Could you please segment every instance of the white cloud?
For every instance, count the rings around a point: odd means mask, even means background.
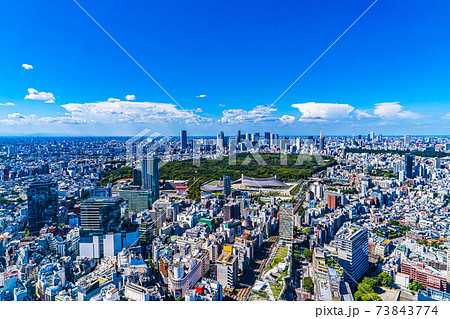
[[[19,113],[11,113],[13,114],[8,114],[8,118],[14,118],[12,119],[18,118],[22,118],[26,117]]]
[[[81,119],[76,119],[69,117],[39,117],[35,114],[27,115],[28,116],[18,113],[8,114],[8,119],[0,119],[0,124],[5,125],[37,125],[60,124],[77,124],[86,123],[86,121]]]
[[[350,113],[354,110],[354,107],[347,104],[327,103],[323,103],[307,102],[309,103],[293,104],[292,107],[296,108],[303,114],[298,120],[302,122],[313,123],[311,122],[323,123],[329,120],[341,119],[348,117]]]
[[[368,111],[363,110],[355,110],[356,116],[359,121],[362,118],[372,118],[375,117],[367,112]]]
[[[208,96],[204,94],[203,94],[196,96],[196,98],[204,98]]]
[[[295,119],[295,117],[293,116],[287,115],[283,115],[280,119],[280,120],[284,126],[286,124],[290,124],[294,123]]]
[[[39,92],[36,90],[32,88],[29,88],[28,91],[29,94],[25,96],[25,99],[46,101],[44,102],[47,103],[55,103],[55,99],[52,93],[44,92]]]
[[[382,118],[387,119],[417,119],[423,117],[419,114],[414,112],[408,111],[403,111],[403,106],[398,103],[400,102],[387,102],[375,104],[374,114]]]
[[[446,114],[441,117],[443,119],[450,120],[450,113]]]
[[[225,105],[224,104],[220,104],[217,106],[221,107],[225,107]]]
[[[33,66],[29,64],[22,64],[22,67],[27,70],[33,69]]]
[[[126,95],[126,100],[131,101],[136,99],[135,95]]]
[[[112,98],[110,98],[106,101],[111,102],[120,102],[120,99]]]
[[[0,106],[13,106],[16,104],[9,102],[5,103],[0,103]]]
[[[222,111],[222,117],[220,121],[223,123],[237,124],[242,123],[250,123],[256,121],[256,120],[261,121],[275,121],[278,119],[270,114],[277,109],[267,106],[260,105],[249,111],[241,109],[230,109]]]
[[[71,103],[60,106],[66,109],[71,118],[84,120],[88,122],[103,123],[164,123],[176,121],[190,123],[195,121],[200,122],[210,122],[211,119],[199,116],[197,113],[202,111],[201,109],[191,110],[179,110],[175,105],[163,103],[109,100],[105,102],[85,103]]]
[[[51,117],[39,117],[33,114],[27,116],[17,113],[8,114],[8,119],[0,119],[0,124],[9,125],[30,125],[53,124],[87,124],[91,123],[108,124],[166,123],[194,123],[195,121],[199,123],[208,123],[213,122],[211,118],[204,117],[197,115],[202,111],[201,109],[189,110],[180,110],[173,104],[156,103],[150,102],[118,101],[109,101],[89,103],[72,103],[61,105],[66,111],[65,116]]]

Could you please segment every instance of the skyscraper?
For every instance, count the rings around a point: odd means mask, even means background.
[[[126,200],[128,202],[128,206],[131,212],[141,212],[150,208],[153,202],[153,191],[149,190],[136,189],[136,187],[132,187],[119,190],[119,196]]]
[[[224,174],[223,179],[223,192],[224,196],[228,196],[231,195],[231,178],[229,176],[225,176]]]
[[[58,203],[57,202],[57,183],[50,181],[41,181],[37,182],[32,182],[27,190],[28,212],[28,228],[31,234],[37,234],[46,223],[50,225],[54,222],[57,222]]]
[[[223,151],[225,147],[224,138],[224,134],[222,130],[217,136],[217,150]]]
[[[83,233],[94,233],[115,232],[119,231],[121,220],[121,215],[120,202],[124,200],[120,198],[99,198],[93,197],[82,201],[80,206],[81,220],[80,228]]]
[[[308,151],[315,148],[316,143],[313,136],[309,136],[307,139],[306,147]]]
[[[148,189],[152,190],[153,194],[153,201],[159,199],[159,158],[152,156],[148,156],[141,160],[142,180],[142,186],[144,189]]]
[[[236,143],[240,143],[241,141],[241,132],[239,129],[237,132],[236,139]]]
[[[404,137],[404,142],[405,146],[410,146],[411,140],[411,135],[405,134]]]
[[[187,148],[187,134],[186,130],[181,130],[180,134],[180,138],[181,148],[183,150]]]
[[[319,145],[321,153],[324,149],[325,144],[324,142],[324,138],[323,129],[321,129],[320,138],[320,145]]]
[[[270,135],[270,146],[273,147],[278,145],[278,134],[272,133]]]
[[[413,164],[414,162],[414,156],[410,154],[405,154],[405,166],[406,178],[407,178],[411,179],[414,178]]]
[[[133,169],[133,180],[132,184],[136,186],[141,186],[142,184],[142,171],[141,167],[137,167]]]
[[[289,241],[293,239],[293,205],[291,204],[285,203],[280,207],[279,216],[279,233],[280,239],[287,240]]]
[[[355,224],[341,226],[343,227],[336,233],[336,246],[338,254],[338,263],[344,270],[344,280],[353,285],[362,277],[369,267],[368,256],[368,232],[366,228]]]

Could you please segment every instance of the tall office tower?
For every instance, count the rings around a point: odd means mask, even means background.
[[[123,200],[120,198],[97,198],[93,197],[82,201],[80,206],[81,220],[80,229],[83,234],[87,234],[111,232],[115,232],[120,231],[121,217],[121,209],[120,204]]]
[[[293,205],[291,204],[285,203],[280,207],[279,216],[279,233],[280,239],[289,241],[293,240],[293,229],[294,223],[293,218],[294,220],[293,211]]]
[[[369,267],[368,256],[368,232],[366,228],[355,224],[341,226],[343,227],[337,232],[335,239],[336,241],[336,246],[338,253],[338,263],[344,270],[344,280],[348,282],[352,285],[362,277]]]
[[[222,130],[217,136],[217,150],[223,151],[225,147],[225,143],[224,134]]]
[[[148,189],[152,190],[152,194],[153,200],[159,199],[159,158],[151,156],[148,156],[141,161],[142,179],[142,186],[144,189]]]
[[[377,137],[377,141],[380,142],[382,142],[382,138],[383,140],[382,134],[379,134]]]
[[[46,223],[50,225],[54,222],[57,222],[58,203],[57,190],[57,183],[50,181],[39,181],[30,183],[27,193],[28,211],[28,228],[31,234],[37,234]]]
[[[181,130],[180,134],[180,138],[181,148],[183,150],[187,148],[187,134],[186,130]]]
[[[270,145],[271,147],[279,145],[278,144],[278,134],[273,133],[271,134],[270,135]]]
[[[238,277],[237,256],[233,255],[233,246],[231,245],[225,244],[223,248],[223,252],[216,261],[217,281],[226,289],[232,290],[236,286]]]
[[[253,137],[252,142],[256,142],[259,141],[260,137],[260,133],[256,133],[251,137]]]
[[[404,142],[405,146],[410,146],[411,140],[411,135],[405,134],[404,137]]]
[[[135,167],[137,168],[133,168],[133,179],[132,184],[136,186],[141,186],[142,184],[142,171],[141,167]]]
[[[231,178],[229,176],[225,176],[224,174],[223,179],[223,193],[225,197],[231,195]]]
[[[309,136],[307,139],[307,143],[306,146],[308,150],[309,150],[315,146],[315,141],[313,136]]]
[[[436,157],[435,159],[434,157],[434,168],[436,169],[440,169],[441,167],[441,162],[440,158]]]
[[[264,139],[266,140],[266,144],[267,142],[270,146],[271,133],[269,132],[265,132],[264,135]]]
[[[369,136],[369,140],[372,141],[374,140],[375,133],[374,132],[370,132]]]
[[[320,151],[324,151],[325,141],[324,143],[324,138],[323,129],[321,129],[320,138],[320,143],[319,148],[320,146]]]
[[[410,154],[405,154],[405,166],[406,178],[412,179],[413,178],[414,178],[414,169],[413,165],[414,161],[414,156]]]
[[[253,141],[252,140],[252,134],[251,133],[247,133],[246,136],[246,140],[249,142]]]
[[[241,132],[239,129],[237,132],[236,138],[236,142],[237,144],[241,142]]]
[[[128,204],[129,210],[136,213],[146,210],[150,209],[153,202],[153,191],[144,189],[137,189],[137,187],[128,187],[130,188],[119,189],[119,196],[126,200]]]

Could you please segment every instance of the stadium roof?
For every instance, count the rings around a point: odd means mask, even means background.
[[[223,187],[216,185],[204,185],[200,187],[202,191],[211,192],[216,192],[223,191]]]
[[[254,178],[250,177],[242,176],[242,185],[250,187],[268,188],[273,187],[284,187],[289,186],[286,184],[276,179],[276,177],[266,178]]]

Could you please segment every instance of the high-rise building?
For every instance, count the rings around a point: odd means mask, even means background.
[[[404,137],[404,142],[405,146],[410,146],[411,140],[411,135],[405,134]]]
[[[136,213],[141,212],[145,210],[150,209],[154,201],[153,194],[153,190],[143,189],[139,189],[135,187],[133,188],[132,187],[128,188],[119,190],[119,196],[126,200],[128,204],[130,211]]]
[[[374,140],[375,134],[374,132],[370,132],[368,138],[369,136],[369,140],[372,141]]]
[[[27,191],[28,213],[28,228],[31,234],[35,234],[39,232],[41,228],[47,224],[50,225],[57,221],[58,204],[57,199],[57,183],[50,181],[31,182]]]
[[[323,129],[321,129],[320,138],[320,145],[319,145],[321,153],[323,151],[324,151],[325,144],[324,139]]]
[[[369,266],[368,257],[368,232],[366,228],[355,224],[343,225],[337,233],[335,238],[336,246],[338,253],[338,263],[344,270],[344,280],[348,282],[352,285],[356,283],[364,274],[367,270]]]
[[[279,233],[280,239],[289,241],[293,239],[293,227],[294,223],[293,218],[294,220],[293,211],[293,205],[291,204],[285,203],[280,207],[279,216]]]
[[[181,149],[183,150],[187,148],[187,134],[186,130],[181,130],[180,135],[180,139]]]
[[[225,149],[225,143],[224,134],[222,130],[217,136],[217,150],[222,151]]]
[[[309,150],[315,147],[315,141],[313,136],[309,136],[307,139],[306,147],[308,151]]]
[[[327,204],[328,209],[331,209],[336,210],[337,208],[340,204],[340,197],[337,196],[339,195],[328,194],[327,199],[328,203]]]
[[[233,245],[224,245],[222,254],[219,257],[216,262],[217,277],[217,281],[226,289],[232,290],[236,286],[238,277],[237,256],[233,255]]]
[[[142,179],[142,185],[143,189],[149,189],[153,192],[152,196],[156,201],[159,197],[159,158],[152,156],[148,156],[141,161]]]
[[[278,145],[278,134],[273,133],[271,134],[270,135],[270,146],[273,147]]]
[[[241,142],[241,132],[239,129],[237,132],[236,138],[236,142],[237,144]]]
[[[142,171],[141,167],[135,167],[137,168],[133,168],[133,179],[132,184],[136,186],[142,186]]]
[[[405,168],[406,178],[413,179],[414,177],[414,156],[410,154],[405,154]]]
[[[441,162],[440,158],[436,157],[435,159],[434,157],[434,168],[436,169],[440,169],[441,167]]]
[[[223,179],[223,193],[225,197],[231,195],[231,178],[229,176],[225,176],[224,174]]]
[[[124,248],[135,246],[139,240],[139,225],[122,222],[121,217],[123,199],[119,197],[112,197],[110,198],[89,198],[81,203],[80,208],[81,217],[79,247],[79,256],[94,258],[101,258],[105,256],[115,256]]]
[[[81,221],[80,228],[83,234],[90,233],[101,233],[119,231],[121,220],[121,207],[120,205],[123,200],[120,198],[93,198],[91,197],[81,202],[80,208],[81,216]]]
[[[270,144],[271,134],[270,132],[269,132],[265,132],[264,134],[264,138],[268,144],[269,142]]]

